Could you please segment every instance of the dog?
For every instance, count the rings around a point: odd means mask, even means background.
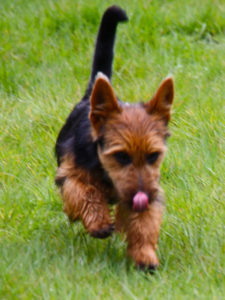
[[[166,151],[166,140],[169,135],[168,124],[171,114],[171,108],[174,96],[174,85],[172,77],[165,78],[150,101],[132,105],[121,101],[116,95],[110,81],[112,73],[113,53],[117,24],[128,20],[126,12],[117,6],[111,6],[104,12],[97,36],[90,80],[84,96],[71,112],[60,132],[57,139],[55,149],[58,165],[55,182],[60,188],[64,206],[64,210],[70,221],[81,220],[86,230],[94,238],[105,238],[109,236],[115,231],[125,233],[126,237],[128,256],[132,258],[136,266],[154,271],[158,266],[159,262],[156,251],[164,205],[164,199],[162,191],[159,185],[160,171],[160,166]],[[114,220],[112,218],[110,211],[110,204],[116,204]]]

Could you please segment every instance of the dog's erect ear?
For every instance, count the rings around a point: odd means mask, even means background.
[[[167,125],[169,121],[171,113],[171,108],[174,96],[174,85],[172,77],[167,77],[160,85],[158,89],[152,99],[148,103],[144,104],[144,106],[149,114],[155,114],[159,116]]]
[[[116,112],[120,112],[121,110],[116,97],[114,93],[113,89],[107,77],[103,74],[99,72],[96,78],[96,79],[90,99],[91,107],[90,113],[89,117],[94,128],[97,132],[98,132],[101,127],[105,122],[109,115]]]

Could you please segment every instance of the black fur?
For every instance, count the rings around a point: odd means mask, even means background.
[[[99,71],[103,73],[111,80],[112,72],[113,53],[117,24],[120,22],[127,21],[128,19],[125,12],[120,8],[116,6],[112,6],[107,9],[103,15],[100,26],[96,41],[95,51],[94,56],[92,67],[91,77],[89,83],[88,88],[84,97],[85,98],[90,96],[92,88],[96,75]]]
[[[104,142],[103,138],[93,142],[90,131],[91,127],[89,118],[90,104],[89,99],[95,78],[98,72],[103,72],[110,80],[112,73],[113,51],[115,39],[116,28],[118,23],[127,20],[126,13],[120,8],[116,6],[112,6],[106,10],[102,18],[97,38],[92,68],[91,77],[85,94],[82,100],[73,110],[66,121],[60,132],[56,142],[55,151],[57,158],[58,165],[60,165],[60,160],[65,154],[72,153],[74,154],[76,165],[91,171],[92,170],[98,170],[102,168],[97,154],[97,147],[98,143],[103,148]]]

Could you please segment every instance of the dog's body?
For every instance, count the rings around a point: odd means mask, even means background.
[[[118,7],[112,6],[104,13],[97,38],[91,76],[87,90],[81,102],[76,106],[69,116],[58,137],[56,145],[56,152],[58,163],[56,182],[60,187],[64,205],[64,210],[71,221],[81,219],[86,229],[93,237],[104,238],[110,235],[114,229],[114,223],[111,218],[108,203],[117,203],[115,218],[116,230],[126,232],[128,247],[128,253],[134,260],[137,265],[152,268],[158,267],[158,261],[155,251],[157,243],[161,221],[163,208],[162,198],[159,185],[159,168],[166,149],[165,142],[168,132],[167,125],[170,118],[170,110],[174,94],[172,78],[168,78],[163,81],[151,101],[145,104],[131,105],[123,104],[115,95],[110,80],[112,71],[113,51],[117,23],[127,20],[125,12]]]

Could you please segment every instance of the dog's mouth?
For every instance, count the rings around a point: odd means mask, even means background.
[[[140,191],[138,192],[133,196],[132,203],[132,210],[136,212],[141,212],[145,211],[148,207],[149,202],[149,198],[147,194],[144,192]]]
[[[151,192],[144,191],[140,190],[132,193],[127,197],[127,201],[125,201],[128,205],[131,210],[135,212],[142,212],[148,209],[150,203],[151,204],[156,198],[157,200],[158,190],[157,188],[154,189],[152,189]]]
[[[157,200],[159,189],[156,187],[152,187],[152,189],[148,190],[134,190],[134,189],[128,193],[125,189],[122,193],[118,193],[120,201],[118,202],[122,202],[124,206],[125,205],[129,207],[128,208],[134,212],[142,212],[148,209],[152,202],[156,201]]]

